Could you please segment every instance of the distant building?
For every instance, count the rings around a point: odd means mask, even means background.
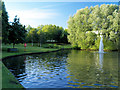
[[[57,42],[54,40],[47,40],[47,42]]]

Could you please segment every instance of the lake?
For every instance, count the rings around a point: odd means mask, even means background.
[[[118,58],[120,58],[120,53],[116,52],[107,52],[103,54],[100,54],[96,51],[89,51],[71,50],[65,50],[56,52],[40,54],[27,55],[14,57],[4,60],[3,62],[7,68],[11,71],[19,82],[26,88],[118,88],[118,62]]]

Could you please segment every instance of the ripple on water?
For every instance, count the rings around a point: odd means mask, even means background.
[[[24,80],[18,79],[19,82],[22,82]]]
[[[16,75],[19,76],[23,76],[23,74],[18,74],[20,75]]]
[[[21,84],[26,88],[96,88],[94,87],[99,88],[118,88],[118,84],[117,79],[118,79],[118,75],[116,72],[120,71],[120,70],[117,70],[118,60],[115,55],[118,55],[115,53],[101,54],[81,51],[77,51],[77,52],[74,50],[68,54],[62,55],[63,53],[52,55],[52,52],[51,54],[47,56],[43,55],[39,56],[32,56],[30,57],[26,56],[27,60],[24,60],[26,61],[22,63],[22,60],[23,58],[18,59],[18,62],[14,65],[17,65],[13,67],[13,62],[10,61],[11,65],[9,64],[8,66],[13,68],[10,70],[12,71],[13,70],[14,75],[16,75]],[[18,68],[14,68],[17,67],[18,67],[18,63],[19,61],[21,66]],[[103,69],[104,72],[103,73],[101,69]],[[111,75],[113,77],[110,77],[110,73]],[[26,63],[23,65],[21,64]],[[104,55],[103,57],[101,56]],[[102,61],[101,59],[102,57]]]
[[[96,88],[93,86],[83,86],[83,88]]]
[[[82,82],[82,83],[79,84],[86,84]]]
[[[118,86],[110,85],[109,86],[114,88],[118,88]]]
[[[95,84],[93,85],[100,86],[104,86],[101,84]]]
[[[23,77],[19,77],[18,79],[23,79],[27,77],[25,76],[21,76]]]

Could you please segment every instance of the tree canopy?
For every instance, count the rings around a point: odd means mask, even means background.
[[[2,18],[2,42],[6,44],[8,43],[10,43],[8,44],[13,43],[13,48],[14,46],[14,45],[20,43],[24,43],[25,41],[25,39],[26,35],[25,37],[26,33],[25,26],[24,26],[19,22],[19,18],[16,17],[18,16],[15,16],[14,21],[9,23],[8,20],[8,14],[6,10],[4,2],[0,2],[2,3],[2,11],[0,11],[1,15],[0,13],[1,17],[0,15],[0,21]]]
[[[4,43],[8,43],[9,42],[8,38],[9,32],[9,27],[8,18],[8,14],[6,10],[4,2],[2,2],[2,12],[1,10],[2,14],[2,42]]]
[[[41,43],[44,43],[51,40],[55,40],[55,42],[62,43],[67,43],[68,42],[67,39],[67,30],[65,30],[61,27],[55,25],[49,24],[51,25],[40,25],[36,28],[32,28],[30,25],[25,29],[28,31],[27,34],[27,41],[29,42],[33,42],[31,43],[36,42],[38,42],[38,46],[40,46]]]
[[[15,16],[14,21],[14,23],[13,21],[11,26],[10,24],[9,33],[9,37],[8,35],[9,43],[13,43],[13,47],[14,49],[14,45],[20,43],[24,43],[25,41],[25,32],[26,34],[25,26],[22,26],[19,21],[19,17],[18,19],[17,16]]]
[[[73,15],[75,16],[71,16],[68,21],[68,34],[69,32],[68,38],[69,42],[74,46],[79,47],[82,49],[88,49],[90,48],[97,49],[99,48],[100,34],[101,32],[104,37],[104,43],[105,49],[109,49],[114,50],[118,49],[119,45],[120,36],[119,38],[120,32],[120,21],[118,21],[120,18],[119,9],[118,5],[112,5],[114,4],[109,5],[103,4],[100,6],[96,5],[96,6],[88,8],[89,7],[87,7],[83,9],[77,10],[76,14]],[[96,34],[92,31],[96,31],[99,33],[97,34]]]

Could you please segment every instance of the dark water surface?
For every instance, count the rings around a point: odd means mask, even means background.
[[[118,60],[120,53],[116,52],[109,52],[102,54],[100,54],[96,52],[73,50],[63,50],[65,51],[61,51],[52,53],[41,54],[29,55],[15,57],[4,60],[3,62],[7,67],[15,76],[18,81],[26,88],[99,88],[103,87],[108,88],[118,88]]]

